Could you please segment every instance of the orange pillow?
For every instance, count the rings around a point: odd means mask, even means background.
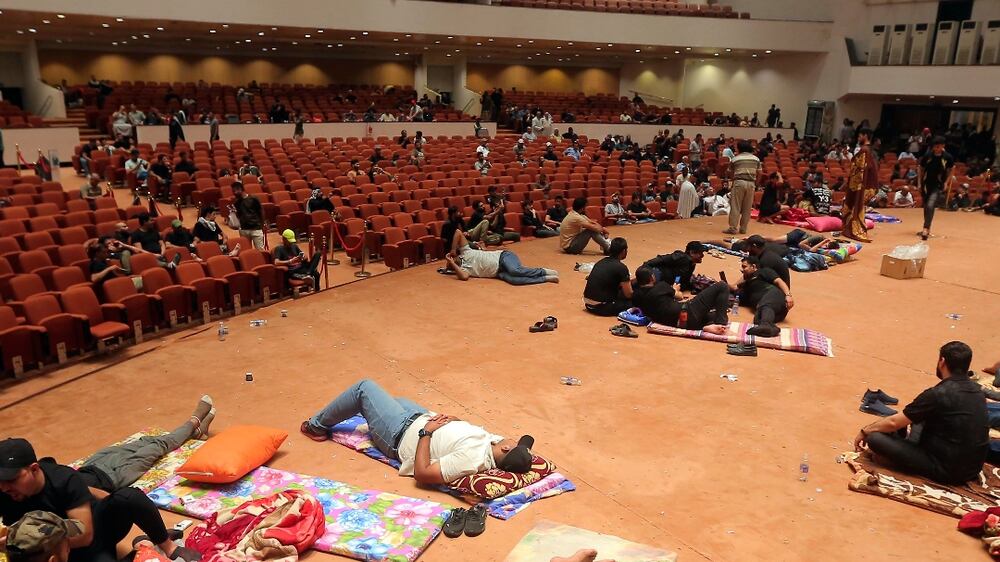
[[[195,482],[218,483],[232,483],[266,462],[271,458],[287,437],[287,432],[280,430],[258,426],[242,425],[230,427],[210,439],[196,451],[186,463],[176,470],[177,474]]]

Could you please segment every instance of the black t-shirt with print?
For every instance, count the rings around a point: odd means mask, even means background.
[[[946,151],[939,156],[935,155],[931,150],[919,160],[919,163],[924,175],[922,179],[923,188],[928,191],[940,189],[944,186],[949,172],[954,165],[954,158]]]

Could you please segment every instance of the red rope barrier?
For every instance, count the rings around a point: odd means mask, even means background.
[[[362,233],[362,237],[355,246],[351,247],[347,245],[339,231],[339,228],[336,228],[337,223],[330,223],[334,226],[332,228],[345,252],[352,252],[362,247],[363,241],[363,237],[365,232]]]

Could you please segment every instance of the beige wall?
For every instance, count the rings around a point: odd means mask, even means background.
[[[39,55],[42,77],[51,83],[56,83],[65,78],[72,84],[86,82],[92,74],[104,79],[129,80],[194,82],[198,80],[228,84],[243,84],[255,79],[259,82],[315,84],[323,85],[331,83],[380,84],[413,85],[413,63],[368,60],[302,59],[270,57],[262,58],[231,56],[211,56],[137,53],[133,54],[59,50],[40,50]]]
[[[635,92],[639,92],[647,104],[673,107],[680,106],[684,66],[683,60],[654,61],[626,63],[620,71],[621,77],[619,95],[631,98]]]
[[[479,92],[494,87],[499,87],[507,90],[514,86],[521,91],[583,93],[587,94],[608,93],[615,93],[619,91],[619,70],[611,68],[555,67],[494,64],[470,63],[467,71],[466,86],[471,90]]]

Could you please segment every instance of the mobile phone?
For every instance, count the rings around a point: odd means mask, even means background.
[[[181,521],[174,525],[173,529],[183,532],[192,525],[193,525],[193,521],[189,519],[185,519]]]
[[[727,277],[725,272],[724,271],[720,271],[719,273],[720,279],[724,282],[728,283]]]

